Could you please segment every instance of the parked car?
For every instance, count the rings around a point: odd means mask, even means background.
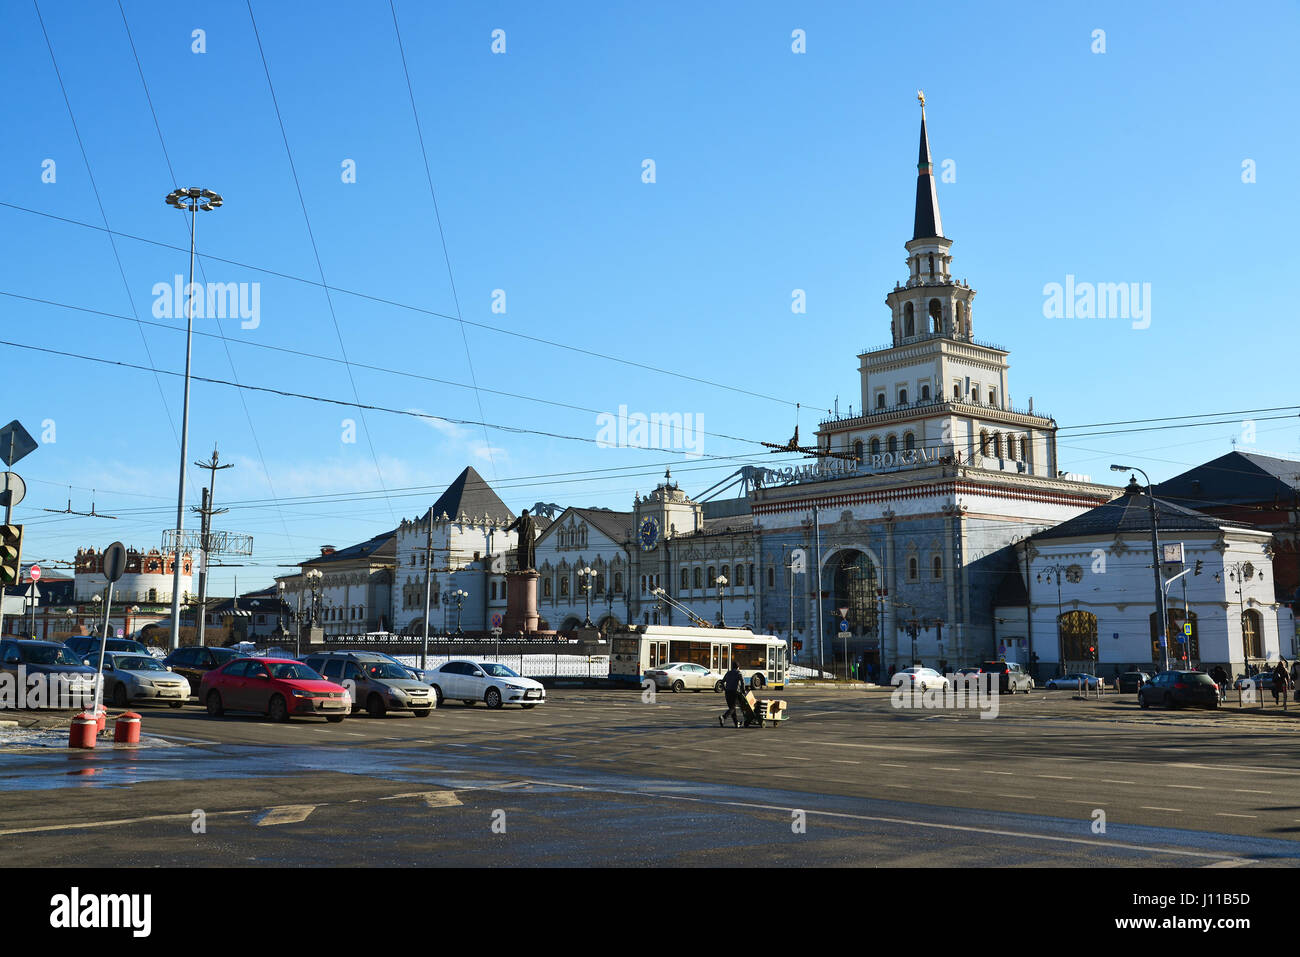
[[[64,643],[83,663],[87,663],[97,667],[101,640],[98,636],[74,636]],[[112,652],[123,652],[146,655],[151,654],[148,648],[140,642],[130,639],[109,638],[105,643],[105,654]]]
[[[361,655],[382,658],[391,662],[406,670],[413,679],[423,681],[424,677],[420,669],[407,665],[392,655],[382,652],[363,649],[336,649],[336,653]]]
[[[505,665],[467,660],[448,661],[427,673],[440,707],[446,698],[458,699],[470,706],[481,700],[490,708],[501,708],[505,703],[519,704],[526,710],[546,701],[546,690],[540,682],[521,676]]]
[[[1153,705],[1161,705],[1170,709],[1191,705],[1197,705],[1217,709],[1219,702],[1218,686],[1207,673],[1193,671],[1171,671],[1159,673],[1138,691],[1139,707],[1147,708]]]
[[[653,681],[658,689],[670,689],[675,692],[689,689],[693,691],[712,690],[719,693],[722,689],[723,676],[699,664],[684,662],[678,662],[662,665],[657,668],[645,670],[643,678]]]
[[[989,674],[997,676],[998,689],[1000,693],[1015,693],[1020,690],[1027,694],[1031,691],[1034,685],[1033,680],[1018,662],[999,661],[986,661],[981,664],[980,673]]]
[[[418,717],[427,716],[435,705],[434,695],[429,685],[410,677],[411,670],[381,653],[358,651],[353,652],[333,651],[309,655],[304,660],[305,664],[329,680],[348,688],[352,696],[354,712],[364,707],[372,717],[383,717],[389,710],[410,711]]]
[[[186,679],[196,694],[204,676],[207,672],[241,657],[237,652],[229,648],[209,646],[189,646],[175,649],[163,659],[164,666],[170,667],[172,671]]]
[[[1146,684],[1150,682],[1152,677],[1149,673],[1138,671],[1120,673],[1116,680],[1118,691],[1122,693],[1136,693]]]
[[[1102,684],[1101,679],[1097,676],[1084,673],[1073,673],[1052,678],[1045,682],[1045,688],[1053,690],[1061,689],[1070,690],[1079,690],[1081,681],[1087,690],[1097,690]]]
[[[54,676],[63,676],[68,697],[65,703],[56,700],[61,689],[55,681],[44,687],[47,706],[82,707],[93,703],[95,669],[84,665],[66,646],[58,642],[23,639],[4,639],[0,644],[0,671],[16,675],[20,666],[28,678],[38,675],[48,679]],[[32,700],[31,688],[24,688],[28,701]]]
[[[305,664],[289,659],[257,658],[238,658],[220,667],[205,672],[199,690],[199,698],[211,716],[220,717],[227,711],[250,711],[265,714],[275,721],[287,721],[294,716],[324,716],[331,722],[341,722],[351,709],[351,698],[346,688],[328,681]]]
[[[947,678],[934,669],[922,667],[909,667],[893,675],[891,679],[891,685],[895,687],[905,686],[910,687],[919,687],[922,691],[932,688],[948,689],[950,683]]]
[[[116,707],[127,708],[134,701],[152,701],[165,702],[173,708],[181,708],[191,695],[191,687],[185,678],[174,673],[151,655],[120,652],[106,652],[104,660],[104,697]]]

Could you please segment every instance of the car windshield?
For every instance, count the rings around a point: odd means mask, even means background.
[[[489,676],[494,677],[519,677],[518,673],[504,665],[496,663],[483,663],[478,666]]]
[[[145,648],[133,640],[125,640],[120,639],[108,641],[106,648],[109,651],[119,651],[146,652]]]
[[[408,671],[403,667],[388,661],[380,661],[378,662],[370,662],[362,664],[363,669],[370,678],[379,679],[404,679],[408,677]]]
[[[306,665],[298,663],[278,662],[266,664],[273,678],[293,680],[324,680],[321,675]]]
[[[235,659],[238,655],[234,650],[226,648],[210,648],[209,650],[219,665]]]
[[[1195,684],[1214,684],[1213,680],[1207,675],[1203,673],[1185,673],[1182,677],[1187,682]]]
[[[83,663],[66,646],[40,645],[20,645],[19,650],[24,663],[42,665],[80,665]]]
[[[119,670],[132,671],[166,671],[166,668],[151,656],[116,656],[113,661],[115,668]]]

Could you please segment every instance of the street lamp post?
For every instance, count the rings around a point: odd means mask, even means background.
[[[1061,580],[1066,571],[1066,566],[1060,564],[1044,565],[1046,579],[1043,572],[1038,573],[1035,580],[1040,583],[1052,584],[1054,578],[1058,594],[1058,615],[1056,620],[1058,636],[1058,667],[1062,675],[1066,674],[1064,659],[1063,635],[1061,622],[1063,612],[1062,607]]]
[[[311,596],[308,614],[308,622],[309,628],[315,628],[318,622],[320,611],[320,596],[319,591],[323,577],[319,569],[310,569],[305,575],[308,586],[311,592]],[[300,620],[298,631],[300,636],[302,623]]]
[[[1250,675],[1251,661],[1250,648],[1246,640],[1246,621],[1244,605],[1244,583],[1255,574],[1254,568],[1248,575],[1244,563],[1236,562],[1234,563],[1225,563],[1228,579],[1236,582],[1236,590],[1239,601],[1239,620],[1241,628],[1245,674]],[[1219,575],[1215,574],[1216,580],[1219,580]],[[1261,647],[1262,652],[1267,650]]]
[[[1155,589],[1155,596],[1157,620],[1157,627],[1164,649],[1164,670],[1169,671],[1168,631],[1163,588],[1161,577],[1161,553],[1159,543],[1154,493],[1148,476],[1143,469],[1127,465],[1111,464],[1109,469],[1120,472],[1126,471],[1141,472],[1147,483],[1147,494],[1151,520],[1152,565]],[[1131,485],[1136,486],[1135,478],[1131,477]]]
[[[451,597],[455,602],[457,610],[457,622],[456,635],[462,635],[461,620],[463,605],[469,593],[462,589],[456,589],[451,593]]]
[[[723,607],[723,598],[725,586],[728,584],[728,579],[724,575],[719,575],[715,578],[714,582],[718,590],[719,612],[718,627],[725,627]]]
[[[592,586],[592,581],[597,573],[595,569],[588,566],[578,570],[578,575],[582,585],[586,602],[586,610],[584,627],[589,629],[593,626],[590,617],[590,594]]]
[[[180,458],[171,617],[171,634],[169,638],[169,649],[174,650],[179,646],[181,595],[180,582],[181,578],[184,519],[184,508],[192,347],[193,324],[195,243],[197,212],[214,210],[223,204],[222,197],[213,191],[196,187],[175,189],[164,198],[167,204],[191,215],[191,233],[189,283],[187,287],[187,326],[182,425],[180,439]]]

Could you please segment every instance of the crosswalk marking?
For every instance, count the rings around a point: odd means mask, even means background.
[[[306,819],[316,809],[317,805],[289,805],[269,808],[255,819],[256,826],[274,826],[293,823],[298,823]]]

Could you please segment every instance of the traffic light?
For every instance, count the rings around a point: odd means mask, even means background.
[[[1203,567],[1204,561],[1199,559],[1195,561],[1194,575],[1198,575],[1202,574]]]
[[[23,525],[5,525],[0,527],[0,586],[21,584],[21,550],[23,531]]]
[[[1091,660],[1096,661],[1097,659],[1097,649],[1095,645],[1090,645],[1088,649],[1089,656]]]

